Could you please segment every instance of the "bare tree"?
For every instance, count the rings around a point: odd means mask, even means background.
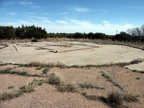
[[[127,33],[131,35],[132,36],[144,36],[144,24],[143,26],[134,28],[131,28],[127,30]]]
[[[144,36],[144,25],[142,26],[141,27],[142,36]]]

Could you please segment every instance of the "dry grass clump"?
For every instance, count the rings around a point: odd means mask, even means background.
[[[67,84],[69,85],[59,85],[58,87],[58,91],[63,92],[76,92],[77,90],[76,91],[76,86],[72,84]]]
[[[92,95],[87,95],[86,93],[82,93],[82,95],[86,97],[87,99],[91,100],[95,100],[95,101],[99,100],[103,102],[112,108],[126,108],[128,107],[123,105],[124,100],[126,102],[138,102],[139,101],[137,97],[138,96],[128,95],[130,94],[125,94],[114,92],[110,93],[107,97]]]
[[[28,66],[33,67],[37,67],[46,66],[46,64],[45,63],[37,62],[33,61],[35,62],[30,62]]]
[[[104,89],[106,88],[102,87],[95,86],[91,84],[79,84],[78,83],[79,87],[89,89],[95,89],[93,88],[98,89]]]
[[[121,94],[117,93],[110,93],[107,98],[107,102],[109,105],[110,106],[114,108],[120,108],[120,105],[121,107],[123,103],[123,99]]]
[[[139,101],[138,98],[140,96],[134,96],[130,94],[127,94],[123,96],[123,100],[127,102],[138,102]]]
[[[74,92],[78,91],[76,90],[76,86],[72,84],[70,84],[64,85],[62,81],[61,81],[59,77],[58,78],[55,74],[51,74],[49,77],[49,81],[47,81],[51,84],[56,85],[59,92]]]
[[[61,82],[60,78],[55,75],[56,74],[51,74],[49,77],[49,82],[50,84],[59,85],[61,84]]]
[[[105,73],[106,72],[100,71],[102,72],[102,76],[108,79],[108,81],[109,81],[119,88],[124,91],[123,87],[119,84],[111,79],[111,77]]]
[[[64,63],[60,62],[56,62],[46,63],[36,62],[32,62],[27,66],[34,67],[41,67],[42,66],[47,67],[45,66],[52,67],[65,67],[66,65]]]
[[[34,91],[34,87],[30,85],[27,86],[25,85],[20,88],[22,92],[29,92],[29,93]]]
[[[51,63],[53,62],[47,64],[48,66],[53,67],[63,67],[67,66],[63,63],[58,61],[59,62],[53,63],[55,62]]]
[[[4,92],[0,94],[0,100],[6,100],[14,98],[15,95],[12,93],[8,92]]]
[[[37,84],[37,80],[35,78],[29,85],[25,85],[21,87],[20,88],[21,91],[24,92],[28,92],[29,93],[34,91],[34,88]]]

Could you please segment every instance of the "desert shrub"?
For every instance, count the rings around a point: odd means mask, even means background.
[[[46,65],[39,62],[32,62],[28,65],[31,67],[35,66],[36,67],[40,66],[39,67]]]
[[[15,87],[13,86],[9,86],[8,89],[13,89]]]
[[[35,38],[30,41],[32,42],[38,42],[38,40],[39,39]]]
[[[29,92],[29,93],[34,91],[34,87],[29,85],[27,86],[25,85],[20,88],[22,92]]]
[[[0,100],[5,100],[12,99],[14,96],[14,94],[9,92],[5,92],[1,94],[0,95]]]
[[[126,95],[124,95],[123,100],[129,102],[138,102],[139,101],[137,97],[139,96],[135,96],[128,94]]]
[[[49,72],[49,67],[47,67],[43,70],[43,74],[47,74],[48,70]]]
[[[59,85],[58,87],[58,91],[63,92],[76,92],[76,86],[72,85],[74,84],[69,84],[67,85]]]
[[[80,84],[78,85],[82,88],[90,89],[88,88],[94,89],[92,88],[99,89],[104,89],[106,88],[102,87],[95,86],[91,84]]]
[[[60,78],[55,75],[56,74],[51,74],[49,77],[49,82],[50,84],[59,85],[61,84]]]
[[[18,97],[24,94],[24,92],[22,91],[20,91],[16,93],[15,96],[16,97]]]
[[[113,92],[109,94],[107,98],[108,104],[113,107],[115,108],[119,108],[117,107],[122,106],[123,102],[122,95],[118,93],[113,93]]]
[[[31,83],[28,84],[30,85],[25,85],[21,87],[20,88],[21,91],[24,92],[33,92],[34,90],[35,85],[36,87],[37,81],[35,78]]]

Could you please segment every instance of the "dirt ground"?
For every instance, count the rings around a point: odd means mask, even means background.
[[[64,42],[58,41],[60,42],[44,42],[30,43],[32,42],[24,43],[18,43],[8,44],[9,46],[0,50],[0,62],[3,63],[21,63],[26,64],[32,62],[41,62],[43,63],[60,62],[70,66],[73,65],[78,65],[97,64],[117,63],[120,62],[129,62],[135,59],[144,59],[144,51],[134,48],[125,46],[115,45],[102,45],[93,43],[79,42],[68,42],[62,41]]]
[[[125,62],[129,62],[136,59],[143,60],[144,58],[144,51],[138,49],[125,46],[115,45],[106,45],[90,43],[82,42],[46,42],[30,43],[32,42],[24,43],[17,43],[9,44],[9,46],[0,50],[0,98],[3,93],[17,93],[21,88],[23,86],[31,84],[34,80],[41,81],[46,81],[41,85],[34,85],[34,92],[27,92],[20,96],[9,99],[4,100],[0,99],[0,104],[0,108],[112,108],[108,104],[103,101],[99,100],[91,100],[85,97],[83,93],[87,94],[89,96],[94,96],[107,98],[110,93],[114,93],[127,94],[132,95],[138,98],[139,102],[123,102],[123,105],[129,108],[144,108],[144,74],[142,73],[131,71],[134,69],[144,71],[143,65],[144,61],[138,64],[128,65],[124,67],[120,67],[116,65],[111,66],[91,67],[86,67],[82,65],[92,64],[93,65],[114,63]],[[61,92],[58,90],[58,86],[46,83],[49,79],[52,74],[55,74],[59,78],[63,85],[73,84],[76,88],[76,92]],[[37,61],[43,63],[52,63],[59,62],[63,63],[68,67],[59,68],[61,67],[49,67],[41,66],[33,67],[22,65],[20,64],[26,64],[34,61]],[[86,85],[92,85],[96,88],[83,88],[79,85]],[[3,64],[5,63],[13,63],[11,64]],[[76,65],[72,67],[71,65]],[[80,65],[81,67],[76,66]],[[106,75],[107,77],[103,76]]]
[[[130,108],[142,108],[144,105],[144,84],[143,86],[144,78],[144,74],[140,73],[135,73],[128,69],[123,68],[118,66],[112,66],[108,67],[101,67],[97,68],[93,67],[87,68],[64,68],[64,69],[56,67],[50,68],[50,69],[47,74],[47,76],[54,74],[61,79],[61,81],[65,84],[72,84],[76,86],[79,91],[80,92],[69,93],[71,92],[60,92],[58,91],[56,86],[44,83],[42,86],[36,86],[34,90],[36,91],[30,93],[26,93],[23,95],[17,98],[9,99],[11,100],[0,101],[0,107],[3,108],[14,108],[18,107],[27,108],[108,108],[110,107],[101,101],[89,100],[82,95],[81,93],[85,93],[88,95],[93,95],[107,97],[109,93],[113,92],[117,92],[122,93],[131,94],[135,96],[139,95],[139,102],[131,103],[124,103]],[[27,76],[18,75],[4,74],[0,74],[0,87],[1,87],[0,91],[1,93],[6,92],[16,92],[21,86],[29,84],[35,78],[39,80],[42,79],[47,80],[48,78],[31,77]],[[25,72],[32,74],[38,73],[39,70],[39,74],[42,73],[43,69],[37,70],[35,69],[38,67],[16,67],[12,65],[8,65],[4,66],[0,66],[0,69],[4,69],[11,67],[11,71],[16,70],[20,72],[23,72],[23,70],[29,70]],[[78,84],[91,84],[97,87],[103,88],[105,89],[93,89],[79,88]],[[102,72],[104,72],[108,75],[109,75],[112,80],[120,85],[124,90],[124,91],[120,89],[120,88],[116,86],[102,75]],[[9,86],[14,86],[14,88],[10,89],[7,87],[11,87]]]

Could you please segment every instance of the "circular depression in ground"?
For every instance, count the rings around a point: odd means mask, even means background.
[[[129,62],[135,59],[144,59],[144,51],[134,48],[126,46],[118,45],[105,45],[93,43],[81,42],[60,41],[57,42],[38,42],[34,43],[30,42],[26,43],[20,43],[8,44],[9,46],[2,49],[0,49],[0,62],[3,63],[21,63],[26,64],[32,62],[50,63],[54,63],[58,62],[63,63],[70,66],[71,65],[86,65],[91,64],[95,65],[102,64],[114,63],[123,62]]]

